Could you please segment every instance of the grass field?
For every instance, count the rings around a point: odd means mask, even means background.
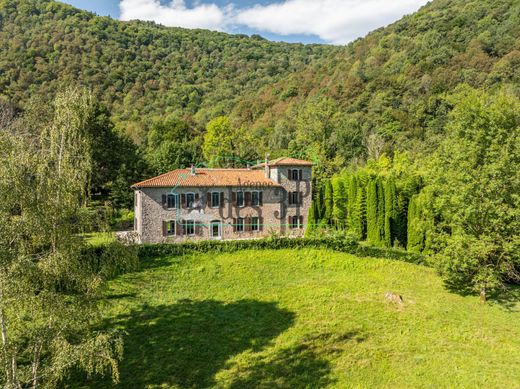
[[[357,257],[325,250],[303,249],[271,251],[246,251],[230,254],[210,254],[173,258],[159,258],[144,264],[141,271],[123,276],[110,282],[105,309],[106,324],[126,331],[124,359],[121,364],[121,387],[230,388],[315,388],[319,387],[358,388],[395,387],[520,388],[520,309],[518,289],[501,296],[502,300],[480,305],[476,296],[463,296],[448,292],[432,269],[396,261]],[[386,291],[402,294],[404,301],[402,306],[385,300]],[[89,381],[89,387],[111,386],[107,382]]]

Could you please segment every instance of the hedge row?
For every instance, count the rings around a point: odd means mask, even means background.
[[[409,253],[401,250],[390,249],[359,245],[353,238],[346,236],[341,237],[301,238],[269,238],[254,240],[213,241],[188,242],[177,244],[148,244],[139,246],[138,252],[140,260],[144,261],[155,258],[166,256],[181,256],[186,254],[199,253],[227,253],[251,249],[263,250],[268,249],[288,249],[311,248],[325,248],[336,251],[352,254],[357,256],[395,259],[417,264],[423,264],[425,263],[421,255]]]

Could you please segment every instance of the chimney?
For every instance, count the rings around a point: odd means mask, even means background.
[[[192,176],[195,176],[196,174],[196,169],[194,165],[191,165],[191,167],[190,172]]]
[[[265,160],[264,173],[266,178],[269,178],[270,176],[270,170],[268,164],[269,162],[268,157],[269,159],[269,154],[266,153],[265,156]]]

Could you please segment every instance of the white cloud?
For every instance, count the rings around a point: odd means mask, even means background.
[[[120,3],[121,20],[131,20],[136,19],[153,21],[168,26],[175,26],[189,28],[201,28],[213,30],[224,30],[227,22],[226,14],[229,9],[222,9],[214,4],[199,4],[191,8],[187,8],[183,0],[173,0],[167,5],[161,5],[160,0],[121,0]]]
[[[397,20],[404,15],[415,11],[429,0],[286,0],[266,5],[258,4],[248,8],[238,8],[240,1],[235,1],[236,6],[219,7],[215,4],[198,2],[191,8],[186,7],[184,0],[173,0],[167,5],[161,5],[159,0],[120,0],[121,19],[126,20],[135,19],[152,20],[165,25],[192,28],[205,28],[215,30],[224,30],[239,29],[242,25],[261,33],[266,32],[282,35],[302,34],[318,36],[325,41],[338,44],[346,43],[364,35],[372,30]]]
[[[368,32],[397,20],[404,15],[415,11],[422,5],[426,4],[428,0],[287,0],[280,3],[275,3],[264,6],[258,5],[240,12],[236,18],[237,22],[251,28],[282,35],[299,34],[307,34],[316,35],[328,42],[341,44],[346,43],[364,35]]]

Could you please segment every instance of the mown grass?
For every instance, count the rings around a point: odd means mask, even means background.
[[[394,387],[520,388],[520,309],[518,289],[513,289],[500,300],[481,305],[476,296],[462,296],[448,292],[432,269],[398,261],[356,257],[323,249],[300,249],[296,250],[252,250],[222,254],[197,254],[181,257],[158,258],[145,263],[139,272],[124,275],[110,282],[104,309],[105,325],[125,331],[125,352],[121,367],[121,388],[143,387],[206,388],[315,388],[320,387],[355,388]],[[387,291],[401,294],[405,300],[402,306],[387,301],[384,296]],[[92,380],[84,383],[90,387],[110,387],[109,382]]]

